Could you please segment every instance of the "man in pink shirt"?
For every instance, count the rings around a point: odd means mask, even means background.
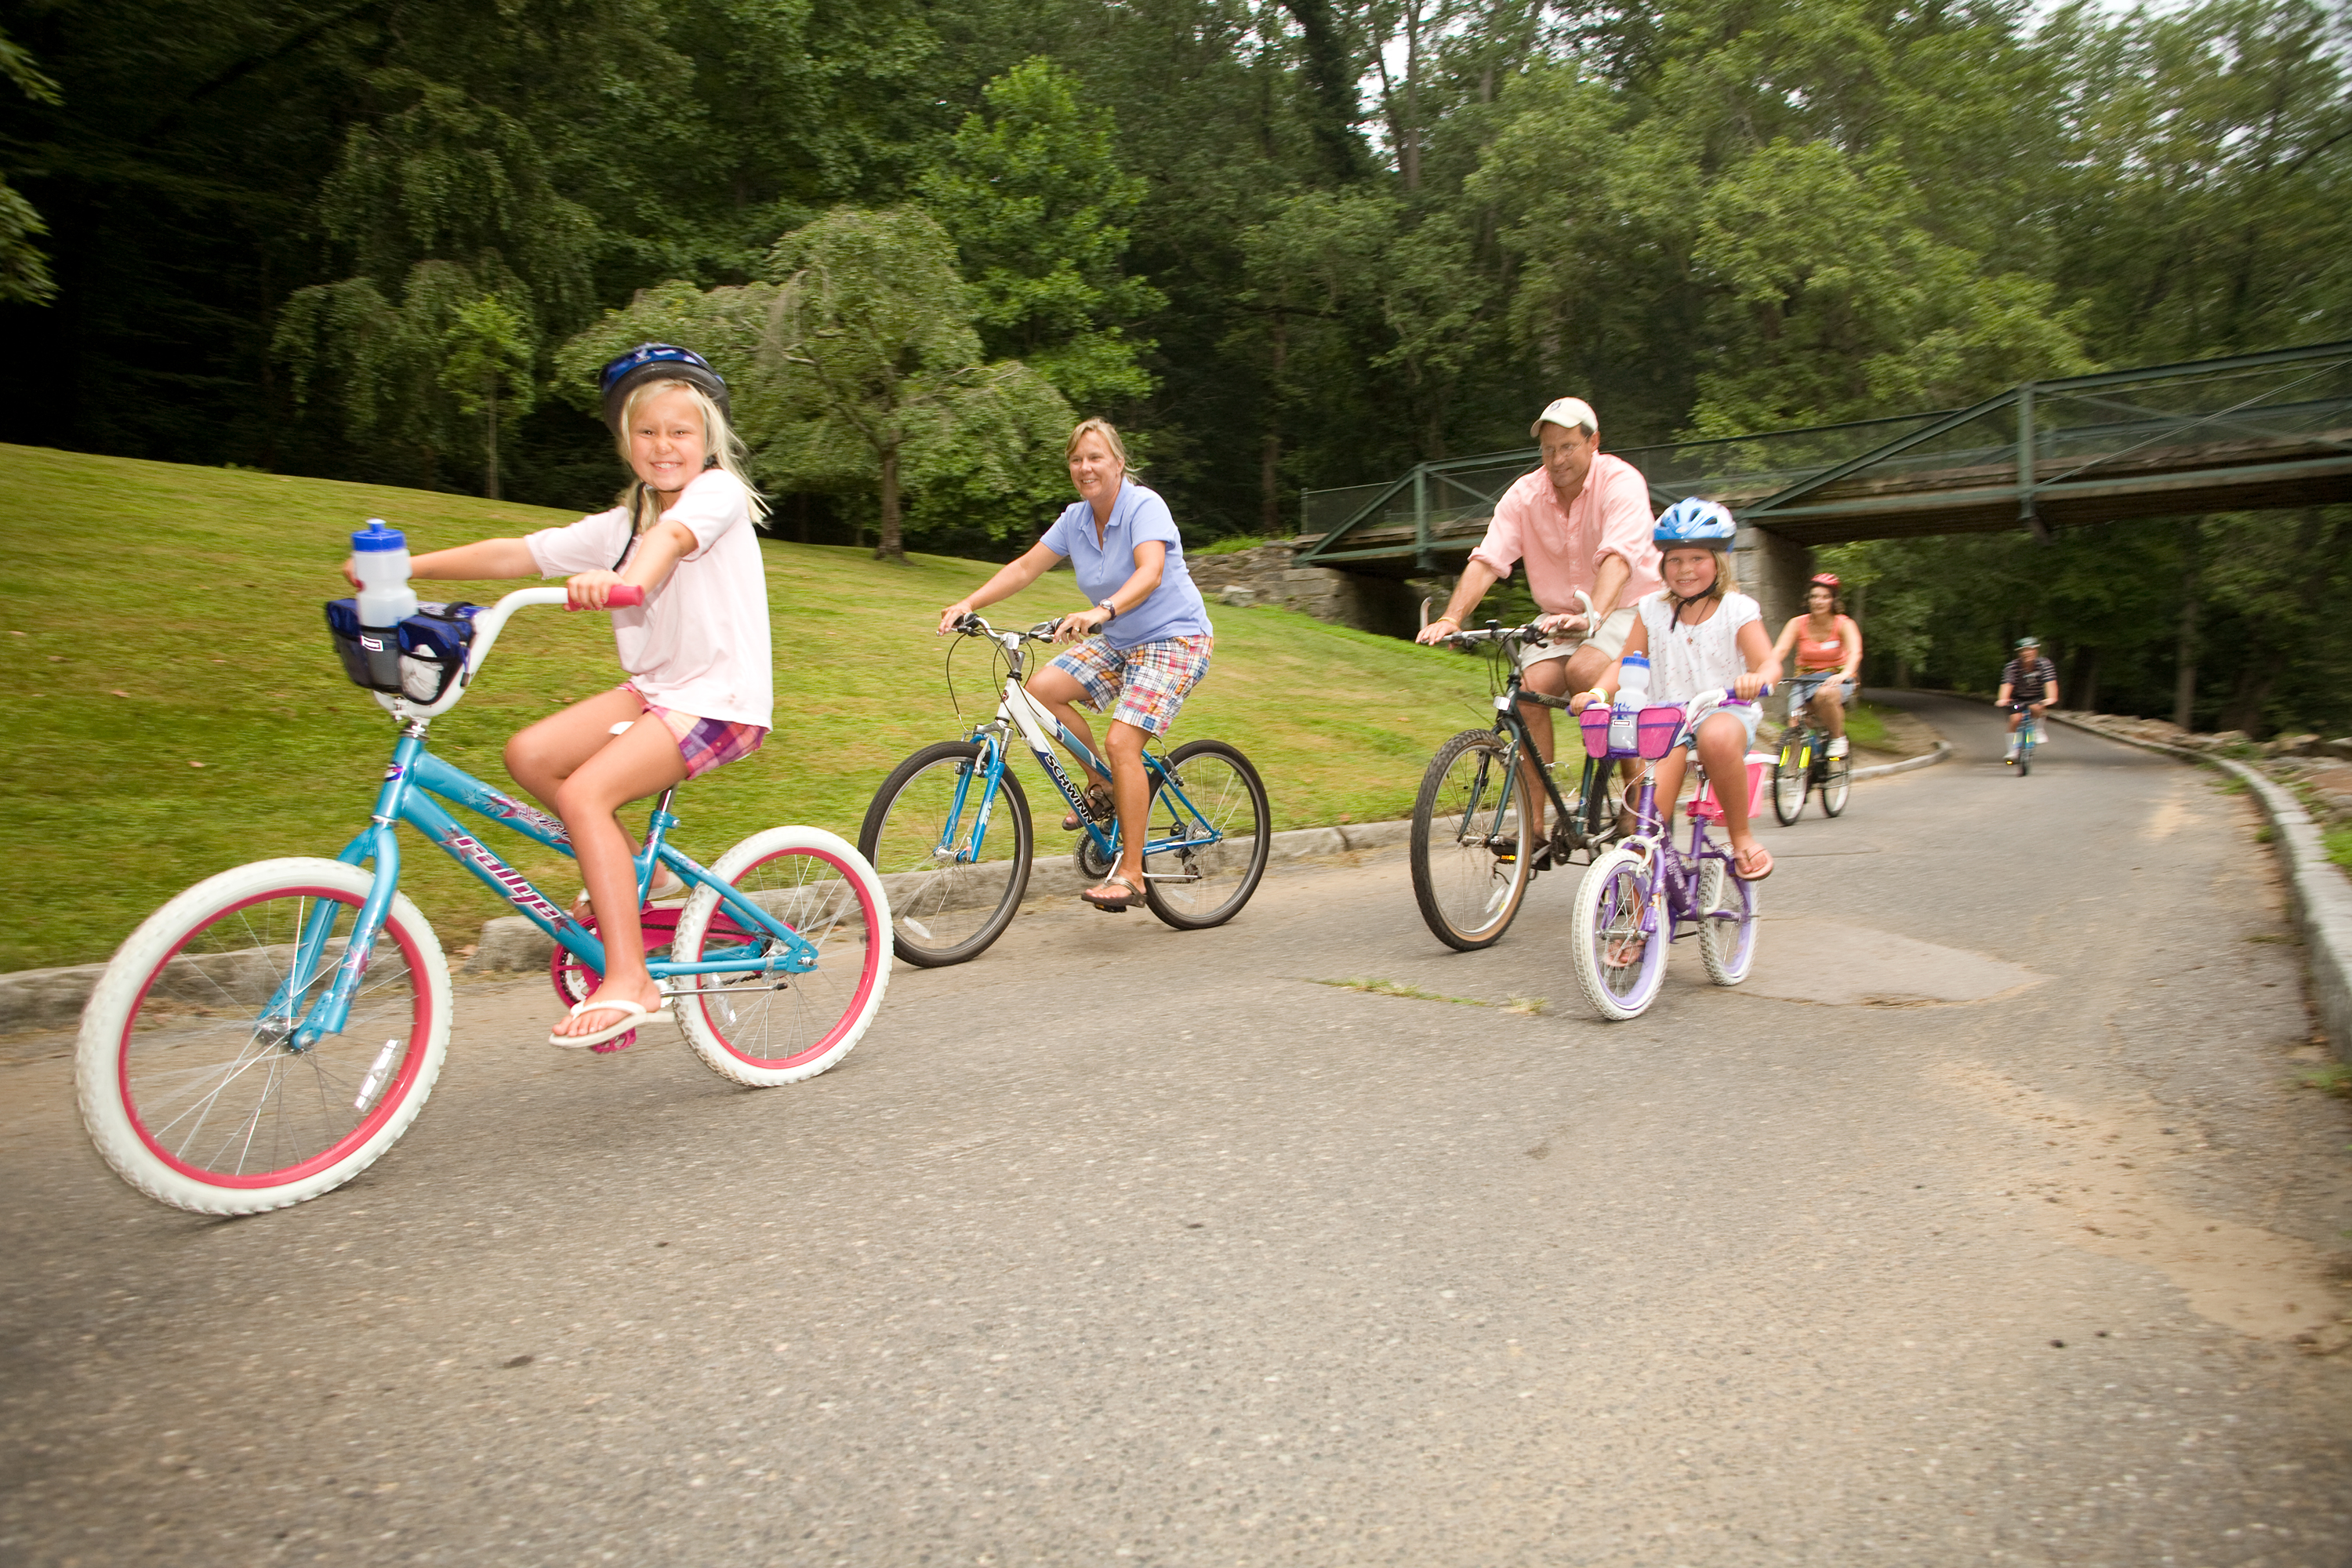
[[[1565,396],[1548,405],[1531,428],[1541,447],[1542,467],[1518,479],[1497,502],[1487,532],[1468,561],[1443,616],[1424,627],[1417,640],[1431,645],[1454,634],[1493,584],[1524,560],[1530,594],[1544,615],[1543,625],[1558,640],[1520,651],[1524,686],[1555,697],[1587,689],[1616,660],[1633,622],[1634,601],[1663,587],[1652,536],[1654,519],[1644,478],[1624,459],[1598,452],[1597,417],[1587,402]],[[1549,709],[1523,702],[1520,708],[1544,763],[1553,756],[1553,726]],[[1542,835],[1544,796],[1528,760],[1526,794],[1537,838]],[[1591,625],[1575,595],[1580,589],[1592,602]]]

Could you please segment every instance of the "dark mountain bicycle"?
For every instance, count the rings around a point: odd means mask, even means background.
[[[1446,642],[1486,654],[1496,718],[1492,729],[1462,731],[1442,744],[1424,773],[1412,819],[1411,866],[1415,899],[1424,921],[1439,940],[1462,952],[1484,949],[1500,939],[1514,919],[1540,859],[1553,868],[1572,864],[1579,854],[1590,859],[1620,837],[1616,803],[1608,784],[1613,763],[1580,755],[1538,770],[1549,803],[1549,832],[1539,845],[1523,805],[1520,758],[1536,755],[1533,738],[1518,705],[1525,700],[1565,712],[1570,700],[1526,689],[1514,650],[1552,640],[1536,623],[1505,629],[1490,623],[1484,630],[1462,632]],[[1564,797],[1556,778],[1559,768],[1578,769],[1574,794]]]

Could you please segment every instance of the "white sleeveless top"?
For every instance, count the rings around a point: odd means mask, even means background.
[[[1635,606],[1645,628],[1653,673],[1648,701],[1660,704],[1683,704],[1705,689],[1730,688],[1748,668],[1737,649],[1737,637],[1743,626],[1760,621],[1760,607],[1753,597],[1736,592],[1726,593],[1715,613],[1703,623],[1675,625],[1669,594],[1662,591],[1641,597]]]

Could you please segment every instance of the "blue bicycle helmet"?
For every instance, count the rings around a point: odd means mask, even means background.
[[[629,394],[645,381],[658,379],[682,380],[708,394],[731,422],[731,412],[726,383],[701,356],[688,350],[666,343],[649,342],[639,345],[604,365],[599,379],[602,405],[605,424],[616,433]]]
[[[1731,548],[1737,528],[1731,512],[1722,505],[1691,496],[1674,504],[1657,519],[1654,531],[1654,542],[1662,550],[1680,545],[1693,545],[1719,550]]]

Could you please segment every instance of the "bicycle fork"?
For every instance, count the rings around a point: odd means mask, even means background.
[[[397,889],[400,859],[396,826],[410,786],[410,774],[424,749],[424,726],[413,723],[402,735],[383,781],[369,826],[336,858],[353,867],[373,860],[375,868],[370,889],[350,931],[332,982],[297,1025],[294,1016],[299,999],[323,961],[342,906],[331,900],[318,900],[305,916],[296,941],[294,961],[271,998],[266,1016],[282,1020],[289,1031],[282,1043],[290,1053],[308,1050],[325,1036],[341,1033]]]

